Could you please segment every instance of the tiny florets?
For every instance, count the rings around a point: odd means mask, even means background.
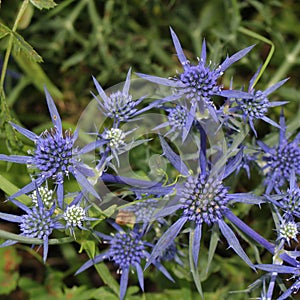
[[[270,103],[268,99],[264,94],[262,91],[259,90],[255,92],[252,92],[253,96],[253,98],[247,99],[237,99],[236,101],[238,104],[243,113],[244,117],[252,119],[260,119],[264,117],[267,114]]]
[[[82,222],[86,219],[86,215],[84,209],[81,207],[77,205],[72,205],[68,207],[67,207],[66,211],[65,211],[63,216],[68,226],[74,227],[78,226],[80,227],[82,226]]]
[[[144,223],[148,223],[152,220],[154,213],[157,208],[158,204],[157,200],[153,199],[148,199],[143,201],[135,203],[132,205],[127,207],[125,211],[133,212],[135,216],[135,223],[139,223],[140,222]]]
[[[56,177],[57,173],[62,173],[67,175],[73,170],[72,151],[74,143],[73,137],[70,131],[66,131],[63,138],[54,128],[49,131],[45,131],[39,138],[36,142],[36,148],[34,152],[32,160],[34,164],[39,170],[47,175],[47,177]]]
[[[298,226],[295,222],[291,221],[284,221],[280,224],[279,233],[279,238],[282,239],[283,239],[289,244],[291,240],[296,240],[297,242],[297,236],[299,232],[298,230]]]
[[[53,204],[53,197],[54,191],[45,187],[42,186],[38,188],[38,190],[44,206],[46,208],[50,208]],[[35,189],[29,196],[31,197],[33,205],[35,206],[39,206],[38,205],[37,191]]]
[[[206,64],[200,59],[198,65],[191,65],[188,61],[184,66],[184,72],[180,74],[176,78],[183,86],[183,91],[186,97],[190,100],[194,102],[204,101],[205,105],[214,105],[210,98],[214,95],[219,93],[223,88],[216,83],[218,79],[222,74],[220,68],[214,69],[204,65]]]
[[[132,99],[132,95],[119,91],[118,90],[117,92],[110,94],[107,101],[104,104],[107,116],[113,119],[117,119],[119,121],[127,121],[136,111],[136,107],[135,109],[136,103]]]
[[[144,252],[145,248],[143,243],[140,238],[139,235],[133,232],[129,233],[121,232],[117,232],[111,242],[110,256],[114,262],[118,265],[121,270],[130,267],[131,265],[140,264],[141,259],[145,258]]]
[[[270,180],[274,182],[274,186],[280,187],[284,185],[285,183],[289,181],[291,175],[292,169],[296,174],[300,174],[300,149],[294,142],[284,144],[278,146],[275,150],[273,154],[263,157],[267,162],[267,175],[266,182],[270,181]]]
[[[172,128],[174,130],[178,129],[179,130],[183,129],[186,124],[187,118],[187,113],[188,113],[186,109],[178,105],[176,107],[168,109],[169,114],[168,115],[168,120],[169,124]]]
[[[28,237],[44,239],[44,238],[49,236],[52,232],[55,226],[53,219],[51,217],[51,212],[46,210],[42,208],[33,207],[31,211],[27,214],[22,216],[22,222],[20,223],[20,227],[22,234],[23,235]]]
[[[212,177],[208,177],[200,175],[195,177],[189,177],[186,182],[182,191],[180,201],[182,204],[181,208],[183,209],[183,216],[187,217],[190,221],[194,221],[198,226],[204,222],[210,225],[216,222],[221,219],[224,211],[229,200],[227,196],[227,190],[220,181]]]
[[[125,145],[124,138],[125,140],[125,134],[121,129],[117,128],[111,128],[110,130],[106,130],[102,136],[104,137],[102,138],[109,140],[108,144],[110,148],[115,149],[116,149]]]
[[[279,202],[282,208],[288,216],[289,215],[295,215],[296,217],[300,217],[300,190],[297,186],[296,188],[292,188],[288,189],[286,194]]]

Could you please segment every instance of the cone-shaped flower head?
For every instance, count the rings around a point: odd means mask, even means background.
[[[33,141],[35,145],[34,150],[29,152],[29,156],[7,155],[0,154],[0,160],[24,164],[36,170],[36,179],[21,189],[10,198],[14,198],[25,193],[29,193],[48,179],[52,179],[57,186],[57,197],[59,206],[63,208],[64,189],[63,184],[65,178],[72,174],[83,189],[98,198],[100,198],[87,178],[95,176],[94,172],[86,165],[80,162],[80,154],[84,154],[85,150],[79,150],[74,146],[79,132],[75,131],[73,135],[69,130],[63,131],[62,122],[54,102],[46,88],[45,90],[47,103],[53,124],[53,128],[44,132],[39,136],[32,132],[16,124],[10,123],[14,128],[22,134]]]
[[[280,124],[279,141],[278,145],[271,148],[259,140],[258,143],[264,153],[263,159],[266,163],[263,169],[266,170],[266,178],[265,183],[267,186],[267,193],[269,194],[274,188],[278,189],[290,181],[292,174],[297,178],[300,174],[300,133],[295,137],[293,141],[289,142],[286,137],[286,129],[285,120],[282,112],[280,119]]]
[[[129,92],[130,84],[131,69],[129,69],[124,86],[122,90],[118,90],[108,95],[105,92],[98,81],[93,77],[93,80],[96,87],[98,93],[103,101],[100,101],[97,96],[93,94],[94,97],[99,104],[99,108],[104,115],[112,119],[118,123],[121,122],[125,122],[134,117],[138,112],[136,107],[143,99],[143,97],[135,101],[132,96]]]
[[[116,234],[109,236],[98,232],[97,235],[107,241],[110,245],[109,249],[105,252],[96,256],[92,259],[86,262],[76,273],[77,274],[98,263],[106,259],[113,261],[118,267],[118,271],[121,275],[120,282],[120,300],[122,300],[125,296],[127,288],[129,276],[129,272],[131,269],[135,269],[137,274],[140,286],[143,291],[144,287],[144,282],[143,271],[141,265],[142,261],[143,261],[150,256],[146,249],[150,244],[143,240],[143,234],[139,231],[138,227],[134,227],[131,231],[124,231],[121,227],[114,223],[111,225],[119,231]],[[158,262],[153,263],[168,279],[173,280],[172,278],[165,268]]]
[[[184,187],[181,192],[181,196],[180,201],[182,204],[183,213],[182,217],[187,217],[189,221],[194,221],[198,226],[204,222],[210,225],[216,222],[223,217],[223,211],[225,210],[229,200],[227,196],[227,188],[224,187],[221,181],[214,179],[216,178],[200,175],[195,177],[189,177],[184,185]]]

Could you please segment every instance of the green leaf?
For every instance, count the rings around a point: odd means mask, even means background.
[[[103,282],[110,287],[113,292],[117,295],[119,294],[119,285],[117,281],[115,280],[107,266],[104,263],[100,263],[95,265],[94,266]],[[95,243],[90,241],[85,241],[82,245],[82,246],[90,258],[94,258],[95,256]]]
[[[52,97],[58,99],[62,99],[63,97],[62,93],[61,92],[52,82],[43,70],[39,64],[35,61],[31,60],[24,56],[18,56],[18,55],[13,57],[17,61],[18,65],[39,91],[40,90],[44,95],[44,86],[46,86],[48,90]]]
[[[19,188],[12,183],[7,179],[1,175],[0,176],[0,189],[4,191],[9,197],[18,191],[19,191]],[[18,200],[26,205],[30,204],[32,200],[26,195],[24,195],[17,197],[17,201]]]
[[[57,4],[52,0],[30,0],[31,4],[35,6],[36,7],[41,10],[44,9],[49,9],[55,7]]]
[[[24,55],[27,58],[36,62],[42,62],[43,60],[41,56],[37,53],[29,43],[25,41],[23,37],[19,34],[15,32],[12,33],[14,38],[13,41],[13,50],[15,55],[18,54]]]
[[[0,39],[11,33],[11,30],[9,28],[2,24],[0,24]]]

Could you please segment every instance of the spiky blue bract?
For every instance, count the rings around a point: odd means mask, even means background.
[[[289,182],[293,172],[297,179],[300,175],[300,133],[298,133],[294,139],[290,143],[286,136],[286,130],[285,119],[282,111],[280,117],[280,125],[279,140],[278,145],[271,148],[261,141],[258,141],[258,145],[259,145],[263,153],[263,159],[265,162],[265,166],[261,169],[265,170],[266,174],[265,184],[266,186],[266,193],[269,194],[274,190],[278,190]]]
[[[130,120],[141,112],[137,109],[138,104],[142,102],[145,96],[138,99],[139,100],[134,100],[132,95],[129,93],[130,85],[131,67],[127,74],[125,83],[122,90],[118,90],[108,95],[105,92],[98,81],[93,76],[93,80],[98,93],[102,99],[102,101],[94,94],[92,94],[98,103],[100,111],[106,116],[114,120],[115,124],[119,124],[119,122],[126,122]],[[144,112],[147,108],[144,108],[143,111]]]
[[[264,91],[258,90],[257,91],[252,88],[252,83],[260,72],[256,72],[252,79],[250,81],[248,92],[251,97],[243,98],[243,97],[234,99],[237,105],[236,109],[240,110],[242,119],[246,122],[248,121],[251,128],[255,135],[258,136],[254,126],[255,121],[260,119],[268,123],[273,126],[280,128],[279,125],[269,118],[267,115],[269,108],[283,105],[287,103],[286,101],[278,102],[271,102],[267,96],[273,92],[285,83],[289,79],[285,79],[275,84]]]
[[[191,128],[192,123],[191,121],[196,118],[196,112],[199,111],[203,114],[206,109],[216,122],[218,119],[213,96],[232,97],[239,97],[242,93],[238,91],[224,91],[223,86],[219,84],[219,80],[226,69],[246,55],[253,47],[253,46],[248,47],[225,59],[224,62],[219,65],[212,63],[207,64],[206,59],[206,44],[205,40],[203,41],[201,54],[197,64],[192,64],[186,57],[181,46],[178,38],[172,28],[170,28],[172,40],[179,60],[183,68],[183,71],[178,73],[175,77],[168,79],[142,74],[137,74],[141,77],[152,82],[170,87],[173,91],[172,95],[161,99],[160,103],[164,103],[181,99],[188,102],[188,111],[191,116],[187,120],[183,121],[185,132],[182,137],[184,141]],[[243,97],[247,98],[248,97],[247,93],[243,93]]]
[[[283,300],[288,298],[293,294],[299,293],[298,292],[300,288],[300,270],[298,265],[298,267],[294,267],[282,265],[274,264],[260,264],[255,266],[257,267],[257,268],[273,274],[275,273],[280,274],[289,274],[294,282],[291,286],[282,293],[277,299],[278,300]]]
[[[97,198],[100,198],[87,178],[95,176],[94,172],[88,166],[81,163],[79,153],[83,155],[83,151],[78,151],[75,145],[78,135],[77,130],[73,133],[69,130],[63,131],[61,120],[53,99],[45,87],[46,99],[50,115],[53,123],[53,127],[45,131],[39,136],[34,133],[15,124],[11,123],[14,128],[26,137],[34,141],[35,146],[28,156],[6,155],[0,154],[0,160],[29,165],[30,168],[34,168],[36,172],[35,179],[9,198],[12,199],[26,193],[32,192],[36,186],[40,186],[48,179],[52,179],[57,186],[57,195],[58,205],[63,209],[64,181],[71,173],[76,179],[83,190],[87,191]]]
[[[134,227],[133,230],[124,230],[118,225],[114,223],[110,224],[119,231],[110,237],[101,233],[95,233],[105,239],[110,246],[108,250],[101,254],[97,255],[92,259],[88,261],[82,266],[79,269],[75,274],[78,274],[95,264],[99,263],[106,259],[113,261],[113,263],[117,265],[118,271],[121,275],[120,280],[120,300],[124,299],[128,284],[130,270],[136,270],[140,286],[143,291],[144,287],[144,279],[141,264],[144,261],[150,256],[147,250],[149,243],[143,239],[143,234],[138,227]],[[158,270],[160,270],[167,278],[172,279],[172,278],[165,268],[160,263],[156,262],[154,264]]]
[[[44,204],[41,197],[38,189],[36,187],[37,205],[30,208],[18,201],[13,199],[11,200],[14,204],[25,212],[25,214],[18,216],[13,215],[9,214],[0,213],[0,219],[12,222],[19,223],[21,234],[20,232],[20,236],[32,238],[38,238],[43,240],[43,260],[45,263],[47,258],[48,252],[48,243],[49,237],[52,233],[54,229],[63,229],[63,225],[59,223],[57,217],[53,216],[54,211],[55,207],[54,205],[49,209],[45,208]],[[7,240],[0,246],[7,246],[16,243],[15,241]]]

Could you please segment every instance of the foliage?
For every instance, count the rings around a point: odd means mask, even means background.
[[[0,187],[2,191],[0,235],[6,248],[1,248],[0,281],[0,299],[117,299],[126,293],[125,299],[244,299],[248,297],[285,296],[298,291],[299,269],[294,260],[298,242],[297,203],[299,196],[299,123],[300,111],[298,86],[300,53],[298,24],[300,5],[297,1],[251,0],[178,1],[62,0],[12,0],[1,2],[0,29],[1,68],[0,91]],[[197,99],[189,94],[192,105],[187,104],[184,93],[193,93],[186,86],[176,99],[176,95],[198,67],[205,69],[221,88],[209,95],[203,107],[196,107],[203,99],[203,94]],[[41,171],[43,148],[72,140],[72,159],[76,152],[80,157],[53,168]],[[220,209],[207,217],[198,212],[196,223],[189,200],[196,192],[199,201],[210,196],[209,192],[199,197],[197,190],[213,188]],[[121,251],[134,256],[128,265],[113,246],[123,229],[128,234],[139,256],[132,255],[125,241]],[[222,125],[222,138],[216,128],[211,132],[203,133],[209,114]],[[42,210],[49,210],[46,227],[31,216],[36,211],[35,204]],[[48,208],[40,185],[54,191]],[[247,50],[227,64],[229,56],[254,44],[254,48],[246,55]],[[171,251],[173,241],[176,246],[172,260],[165,259]],[[212,144],[217,143],[223,150],[220,158]],[[160,114],[147,123],[147,113]],[[289,162],[279,170],[282,156]],[[42,150],[39,158],[34,151],[38,144]],[[251,114],[256,104],[260,111]],[[120,111],[124,114],[119,119],[115,114]],[[186,214],[180,215],[183,203]],[[129,269],[136,272],[127,278]],[[133,91],[133,100],[126,94]],[[81,274],[75,273],[93,266]],[[293,276],[291,283],[284,280]],[[268,108],[263,115],[267,99]],[[224,73],[219,73],[218,65]]]

